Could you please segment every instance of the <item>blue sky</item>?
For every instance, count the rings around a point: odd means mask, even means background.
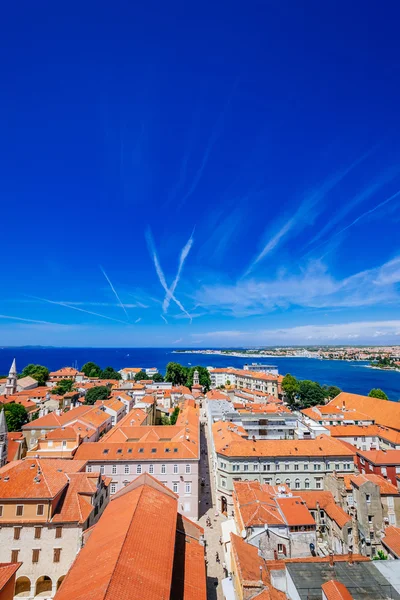
[[[2,202],[1,247],[0,341],[1,345],[40,344],[80,346],[225,346],[332,343],[400,343],[400,177],[399,116],[400,46],[398,35],[399,4],[388,1],[383,8],[375,2],[221,2],[69,3],[9,4],[4,7],[0,28],[2,90],[0,96],[0,190]]]

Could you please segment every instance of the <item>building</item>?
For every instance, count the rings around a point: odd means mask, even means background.
[[[8,375],[4,390],[4,394],[5,396],[9,396],[15,394],[17,391],[17,377],[16,362],[15,358],[14,358]]]
[[[292,494],[286,486],[269,486],[256,481],[251,482],[234,482],[233,498],[235,519],[238,531],[246,542],[258,548],[261,556],[265,559],[276,559],[286,557],[302,557],[311,556],[317,545],[316,534],[316,522],[307,507],[303,502],[301,495]]]
[[[72,409],[66,412],[57,411],[49,413],[22,426],[22,431],[26,439],[27,445],[29,450],[36,446],[39,440],[43,438],[48,432],[65,427],[71,426],[77,431],[84,442],[89,441],[96,441],[104,434],[111,429],[112,423],[111,416],[100,407],[89,405],[84,405]]]
[[[135,379],[135,375],[143,370],[142,368],[132,368],[128,367],[122,369],[117,372],[119,372],[121,376],[123,381],[133,380]]]
[[[278,386],[279,376],[276,374],[265,373],[244,369],[243,370],[230,368],[224,369],[217,369],[208,367],[210,374],[211,383],[212,387],[229,386],[231,385],[240,390],[244,388],[251,390],[259,391],[273,396],[278,397]]]
[[[126,412],[126,403],[115,397],[110,399],[104,400],[100,400],[96,401],[95,406],[100,407],[111,417],[111,425],[114,426],[125,416]]]
[[[43,438],[39,439],[36,445],[30,448],[30,449],[27,453],[27,458],[53,458],[72,459],[82,440],[78,431],[73,428],[68,426],[52,430],[45,434]]]
[[[0,563],[11,561],[21,563],[16,584],[16,594],[32,599],[40,594],[52,597],[75,558],[81,546],[83,531],[95,523],[109,499],[108,489],[109,481],[97,473],[84,473],[85,463],[80,461],[48,460],[30,459],[11,463],[0,469]]]
[[[8,442],[7,457],[7,462],[19,460],[25,457],[27,448],[25,438],[21,432],[8,432],[7,437]]]
[[[113,497],[99,521],[92,529],[83,547],[56,596],[56,600],[118,600],[168,599],[181,600],[206,600],[206,577],[202,528],[179,513],[179,501],[176,495],[149,474],[143,474]]]
[[[325,426],[330,436],[344,441],[351,444],[356,448],[365,451],[367,451],[379,449],[379,445],[380,437],[379,438],[380,428],[376,425],[337,425],[333,426]]]
[[[350,409],[346,407],[340,408],[332,404],[333,401],[325,405],[319,405],[301,410],[303,416],[312,420],[320,425],[326,426],[349,425],[363,425],[361,426],[372,425],[375,423],[374,419],[368,415],[355,409]]]
[[[83,381],[86,377],[84,373],[80,372],[76,369],[71,367],[65,367],[55,371],[49,373],[49,377],[48,382],[52,385],[56,385],[59,380],[66,379],[71,379],[77,382]]]
[[[370,420],[381,426],[400,431],[400,404],[396,402],[392,402],[355,394],[342,392],[326,405],[334,408],[358,411],[369,416]]]
[[[380,475],[385,478],[389,479],[393,485],[397,486],[397,477],[400,472],[400,450],[378,450],[364,451],[356,450],[356,463],[361,474],[368,474],[372,473]]]
[[[334,471],[351,474],[354,470],[354,451],[341,442],[323,435],[313,440],[250,440],[232,423],[216,422],[212,425],[214,462],[216,466],[216,480],[217,502],[224,514],[232,508],[233,481],[255,480],[272,485],[286,484],[291,490],[323,489],[325,475]]]
[[[129,413],[103,441],[81,444],[75,455],[75,459],[87,461],[87,471],[99,471],[112,479],[111,494],[115,494],[129,484],[134,478],[143,473],[150,473],[179,496],[179,510],[189,518],[198,518],[199,470],[200,450],[199,439],[199,409],[186,404],[181,409],[175,426],[147,426],[129,425]]]
[[[273,365],[269,365],[258,363],[254,363],[254,362],[250,364],[244,364],[243,369],[244,370],[249,370],[253,372],[260,372],[267,373],[275,375],[279,375],[278,367]]]
[[[8,430],[5,415],[5,411],[1,409],[0,414],[0,467],[4,466],[8,460]]]

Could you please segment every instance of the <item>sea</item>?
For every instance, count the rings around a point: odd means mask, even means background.
[[[323,360],[301,357],[277,357],[258,359],[221,355],[178,353],[172,348],[80,348],[42,347],[0,347],[0,375],[7,374],[13,359],[15,357],[19,373],[29,363],[45,365],[52,371],[65,366],[79,367],[91,360],[103,368],[111,366],[117,370],[126,367],[141,367],[146,368],[155,367],[164,374],[168,362],[173,361],[188,366],[205,366],[242,368],[245,363],[256,362],[277,366],[280,374],[290,373],[299,379],[317,380],[320,384],[335,385],[347,392],[366,394],[373,388],[381,388],[392,401],[400,401],[400,372],[379,370],[368,368],[368,363],[333,360]]]

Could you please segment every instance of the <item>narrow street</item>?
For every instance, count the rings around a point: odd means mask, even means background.
[[[204,486],[200,486],[199,521],[205,532],[207,571],[207,600],[223,600],[221,581],[224,577],[223,562],[224,560],[222,546],[220,545],[221,527],[221,522],[225,520],[225,517],[219,513],[218,507],[215,506],[215,495],[211,459],[211,452],[208,440],[206,419],[201,416],[200,441],[201,452],[200,471],[200,481],[204,480]],[[212,527],[207,527],[206,522],[207,517],[210,517]],[[216,554],[218,551],[220,562],[216,562]]]

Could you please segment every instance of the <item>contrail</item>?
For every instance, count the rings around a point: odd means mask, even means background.
[[[164,320],[167,325],[168,325],[168,322],[164,315],[161,314],[160,317]]]
[[[107,275],[104,270],[100,264],[100,269],[105,277],[111,288],[117,299],[127,318],[127,319],[129,323],[129,317],[125,308],[111,281]]]
[[[107,316],[94,312],[83,309],[76,306],[70,305],[63,302],[55,301],[43,298],[32,296],[26,295],[28,297],[44,302],[65,307],[74,310],[92,315],[127,325],[126,321],[123,321]]]
[[[163,304],[163,312],[166,313],[168,309],[172,296],[174,293],[180,278],[181,272],[185,261],[189,253],[193,243],[193,237],[194,231],[193,231],[188,241],[182,250],[180,256],[178,270],[175,278],[170,289],[166,294]]]
[[[161,284],[163,288],[168,295],[169,289],[166,282],[165,277],[161,268],[156,251],[153,239],[149,228],[146,232],[146,239],[149,249],[151,256],[153,259],[157,275]],[[181,310],[184,313],[191,319],[190,314],[186,310],[178,299],[172,294],[171,298],[177,305]]]
[[[0,314],[0,319],[8,319],[26,322],[31,323],[43,324],[56,325],[65,326],[65,324],[62,324],[58,323],[32,319],[6,315]]]
[[[142,320],[140,317],[138,318],[134,321],[135,324],[140,322]]]

